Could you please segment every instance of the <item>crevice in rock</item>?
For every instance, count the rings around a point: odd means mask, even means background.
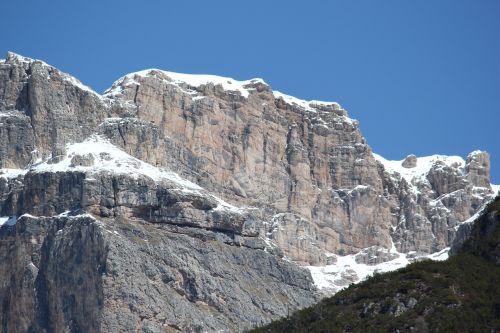
[[[286,141],[286,146],[285,150],[286,160],[287,163],[285,167],[287,173],[289,177],[289,183],[287,202],[287,210],[289,213],[292,209],[292,200],[294,189],[296,182],[295,176],[292,173],[291,165],[292,163],[292,155],[293,151],[292,144],[292,138],[294,126],[290,125],[288,129]]]
[[[126,142],[122,128],[120,124],[118,124],[117,128],[120,136],[123,142],[123,149],[127,148],[126,147]]]
[[[314,139],[315,135],[310,121],[311,120],[307,119],[306,123],[308,131],[307,136],[308,157],[309,163],[310,176],[311,180],[315,180],[316,184],[320,185],[316,179],[315,171],[315,158],[316,160],[315,154]]]
[[[137,107],[137,101],[138,93],[140,85],[137,85],[135,89],[135,93],[134,95],[133,102]]]
[[[264,166],[263,167],[263,171],[264,175],[266,173],[267,161],[267,149],[268,139],[268,135],[266,132],[263,137],[263,162]]]

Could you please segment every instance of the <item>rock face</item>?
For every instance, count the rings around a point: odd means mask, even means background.
[[[138,331],[144,332],[242,330],[287,314],[287,309],[300,307],[313,302],[310,278],[305,270],[301,270],[277,257],[237,240],[229,234],[211,232],[204,229],[139,223],[121,218],[97,220],[88,215],[45,217],[34,217],[25,215],[18,220],[15,228],[1,228],[0,233],[3,242],[0,250],[2,282],[0,294],[3,301],[1,314],[4,332],[46,331],[51,332],[115,332]]]
[[[483,158],[489,161],[489,155],[484,152],[474,152],[469,155],[466,161],[459,157],[435,155],[418,159],[416,166],[412,168],[408,168],[398,165],[397,161],[388,161],[377,155],[377,159],[383,164],[388,178],[385,178],[387,192],[391,201],[397,196],[398,200],[394,206],[397,219],[397,223],[393,225],[392,235],[395,245],[400,252],[405,252],[415,251],[425,253],[432,253],[450,246],[452,241],[455,237],[456,227],[475,213],[481,205],[491,199],[494,193],[489,182],[489,162],[480,162]],[[488,174],[487,181],[480,174]]]
[[[402,166],[405,168],[415,168],[417,165],[417,157],[414,155],[408,155],[404,160],[402,163]]]
[[[372,153],[361,134],[356,121],[349,119],[339,104],[299,100],[272,90],[259,79],[227,85],[200,84],[199,78],[156,70],[128,74],[114,84],[103,96],[136,108],[132,119],[107,121],[101,126],[103,131],[114,143],[133,155],[151,163],[164,165],[215,193],[238,205],[259,207],[265,214],[265,232],[292,260],[313,265],[326,264],[326,253],[354,253],[371,246],[391,247],[393,241],[399,251],[436,252],[448,246],[454,237],[453,227],[471,216],[482,203],[492,195],[489,179],[489,155],[484,152],[474,152],[465,161],[457,157],[436,156],[419,159],[411,154],[395,168],[387,161]],[[138,147],[138,135],[149,143],[145,147]],[[166,150],[172,152],[171,156],[163,157],[154,152]],[[169,133],[164,142],[158,139],[160,133]],[[150,128],[137,130],[138,126]]]
[[[103,306],[103,292],[101,276],[106,271],[106,249],[102,235],[97,232],[94,219],[90,217],[65,218],[34,218],[26,215],[18,220],[15,228],[1,228],[2,246],[0,250],[2,283],[0,287],[0,293],[2,300],[2,332],[10,332],[47,331],[52,332],[69,331],[74,332],[81,331],[90,332],[99,330],[99,321],[87,319],[98,319]]]
[[[460,225],[456,227],[457,231],[457,235],[453,241],[449,254],[466,253],[471,253],[482,257],[500,266],[500,196],[497,195],[495,199],[487,203],[472,217]]]
[[[468,179],[470,183],[474,184],[479,187],[490,187],[490,160],[488,152],[475,151],[470,154],[467,158],[466,169]]]
[[[0,66],[0,217],[18,217],[17,224],[0,228],[0,247],[2,312],[0,319],[4,331],[131,331],[185,331],[244,330],[313,303],[317,297],[309,273],[295,264],[322,265],[335,262],[335,255],[357,254],[355,261],[370,265],[394,259],[396,251],[428,254],[447,248],[455,237],[457,227],[493,195],[489,178],[489,155],[484,152],[472,152],[466,161],[458,157],[435,156],[420,158],[409,156],[403,161],[388,161],[371,152],[357,125],[337,103],[300,100],[275,91],[261,79],[241,81],[213,76],[190,75],[151,70],[130,74],[118,80],[101,96],[72,77],[40,61],[9,53]]]

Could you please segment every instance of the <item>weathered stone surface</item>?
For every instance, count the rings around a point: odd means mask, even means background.
[[[105,95],[98,95],[72,77],[44,63],[9,53],[0,65],[0,216],[20,216],[26,213],[47,218],[21,218],[17,226],[0,228],[1,292],[9,309],[0,322],[20,330],[79,331],[162,331],[241,330],[287,313],[285,303],[300,308],[316,299],[309,275],[283,257],[304,265],[332,264],[332,254],[358,254],[356,261],[371,264],[393,259],[392,246],[401,252],[431,253],[445,248],[462,235],[459,226],[491,197],[489,154],[483,152],[472,152],[465,161],[435,158],[424,173],[409,178],[408,173],[421,168],[421,159],[410,155],[393,170],[391,164],[372,153],[357,125],[337,103],[305,102],[275,92],[261,80],[249,80],[239,89],[211,83],[193,85],[156,70],[131,74],[117,81]],[[67,154],[68,145],[86,141],[91,135],[99,135],[132,156],[130,172],[115,172],[119,161],[107,169],[101,166],[115,160],[108,152]],[[181,187],[178,182],[136,172],[145,163],[173,171],[203,188],[194,190]],[[339,278],[346,284],[356,280],[356,272],[344,271]],[[69,267],[80,272],[62,272],[54,265],[75,260]],[[64,216],[67,212],[89,213],[98,219]],[[74,301],[90,288],[96,289],[80,302]],[[72,295],[64,284],[80,285]],[[81,314],[97,318],[92,322],[83,321]],[[81,259],[78,250],[93,257]],[[88,268],[105,267],[99,274]],[[39,317],[28,316],[36,310]],[[36,284],[44,276],[44,285]]]
[[[89,217],[67,218],[34,218],[26,216],[20,218],[15,226],[0,228],[2,243],[0,250],[0,273],[2,277],[0,287],[0,296],[2,300],[0,315],[3,332],[39,332],[43,331],[58,332],[68,331],[73,332],[99,331],[101,321],[99,315],[103,305],[103,293],[101,275],[105,270],[106,250],[101,233],[96,232],[95,220]]]
[[[464,223],[458,227],[455,233],[455,236],[451,245],[450,252],[451,255],[455,254],[459,251],[463,244],[470,236],[471,232],[473,228],[473,223]]]
[[[437,160],[423,181],[405,185],[401,178],[384,175],[388,171],[377,163],[354,121],[345,117],[346,113],[336,104],[330,108],[319,105],[300,106],[273,94],[269,86],[261,83],[259,89],[249,91],[248,99],[214,85],[195,87],[175,84],[166,72],[154,71],[148,73],[132,74],[116,82],[107,97],[137,106],[137,116],[151,133],[166,133],[165,146],[173,155],[164,159],[165,165],[235,204],[256,206],[263,210],[270,225],[276,223],[274,216],[296,216],[279,227],[267,232],[291,259],[308,264],[325,264],[325,257],[320,250],[336,253],[353,253],[370,246],[391,247],[391,237],[400,251],[434,252],[448,246],[453,236],[447,230],[471,215],[493,193],[472,188],[474,186],[489,189],[489,169],[486,165],[487,157],[477,157],[470,167],[444,164]],[[162,151],[164,146],[153,135],[149,135],[148,144],[152,151]],[[410,169],[416,166],[418,158],[410,155],[402,164]],[[158,163],[158,154],[141,151],[134,156],[151,156],[151,163]],[[128,119],[120,122],[130,123]]]
[[[93,132],[106,116],[107,107],[101,97],[82,85],[74,78],[42,62],[29,59],[9,52],[5,62],[0,63],[0,110],[3,119],[5,111],[16,111],[30,118],[30,130],[26,129],[26,139],[19,133],[9,137],[9,146],[19,147],[18,149],[30,150],[34,145],[41,155],[54,157],[63,153],[65,145],[69,142],[81,141]],[[5,167],[16,168],[24,168],[31,157],[28,150],[23,159],[11,161]],[[19,130],[24,130],[22,125]],[[23,118],[20,114],[17,118]],[[0,128],[6,126],[2,124]]]
[[[14,227],[1,228],[2,246],[0,250],[0,273],[3,278],[0,283],[1,310],[0,319],[4,331],[13,332],[39,331],[64,332],[82,332],[169,331],[198,332],[223,330],[240,331],[285,315],[290,310],[312,304],[315,300],[308,273],[264,251],[236,245],[230,235],[205,230],[136,223],[122,218],[98,221],[87,215],[39,218],[23,215]]]
[[[391,247],[391,241],[395,242],[399,250],[430,252],[446,247],[453,236],[447,230],[469,217],[491,193],[477,188],[489,189],[489,158],[487,154],[477,152],[469,156],[465,168],[436,162],[423,181],[405,185],[401,178],[385,175],[386,171],[374,158],[357,125],[338,104],[312,103],[301,105],[273,93],[269,86],[258,80],[248,83],[248,97],[210,83],[196,87],[172,80],[167,73],[158,70],[128,76],[116,82],[110,91],[102,97],[88,90],[71,77],[41,62],[9,54],[6,61],[0,64],[0,88],[7,129],[0,132],[6,139],[0,149],[4,154],[1,163],[6,167],[23,167],[39,158],[51,157],[55,162],[64,152],[64,143],[79,141],[93,132],[101,133],[128,153],[155,166],[167,167],[234,204],[258,207],[264,221],[270,222],[276,214],[291,214],[297,217],[269,235],[291,259],[310,264],[325,264],[325,256],[319,252],[354,253],[371,246]],[[411,154],[402,163],[408,168],[418,163]],[[13,135],[7,126],[25,128],[23,134]],[[303,239],[298,241],[294,230],[304,229]],[[75,164],[86,165],[92,161],[77,161],[75,156]],[[416,186],[420,194],[413,194]]]
[[[16,188],[14,182],[10,187],[8,182],[2,182],[5,191],[8,195],[0,204],[5,215],[19,215],[27,213],[37,216],[53,216],[69,211],[83,210],[102,217],[120,217],[134,218],[156,223],[163,223],[225,231],[247,236],[258,236],[262,228],[261,216],[254,210],[242,210],[235,212],[229,209],[219,209],[217,200],[206,192],[189,192],[168,181],[157,182],[145,176],[134,176],[120,175],[103,172],[88,174],[77,171],[67,172],[28,172],[24,177],[24,186]]]
[[[413,168],[417,166],[417,158],[416,156],[412,154],[413,155],[408,155],[402,163],[402,166],[406,168]]]
[[[380,263],[389,261],[395,259],[399,257],[399,255],[395,253],[390,253],[387,249],[378,247],[371,247],[365,249],[356,255],[355,259],[357,263],[363,263],[369,265],[375,265]]]
[[[215,331],[219,329],[230,331],[240,331],[277,317],[286,315],[288,306],[297,308],[314,301],[311,291],[310,279],[306,271],[297,270],[293,265],[280,260],[262,250],[251,250],[245,247],[230,246],[209,238],[211,233],[202,234],[200,238],[164,231],[160,226],[153,229],[143,229],[133,233],[136,238],[135,244],[127,239],[133,232],[123,229],[118,232],[124,236],[118,241],[113,241],[110,248],[109,277],[106,281],[106,290],[117,294],[117,299],[127,299],[126,295],[139,295],[133,298],[130,305],[112,302],[106,305],[105,317],[109,316],[109,326],[103,326],[104,330],[119,331],[133,329],[143,316],[159,329],[164,329],[161,324],[163,322],[182,331]],[[137,254],[132,260],[122,257],[123,247],[128,247],[131,253]],[[140,251],[144,246],[138,245],[143,240],[147,242],[148,252]],[[135,290],[147,290],[145,294]]]
[[[75,167],[76,166],[86,166],[86,167],[94,165],[94,159],[93,155],[89,154],[85,155],[76,155],[72,157],[71,162],[71,166]]]
[[[490,160],[488,152],[475,151],[468,155],[466,162],[466,166],[467,178],[472,185],[479,187],[483,187],[490,188]]]
[[[450,251],[452,255],[460,252],[478,255],[497,264],[500,264],[500,244],[499,240],[500,234],[500,196],[496,195],[495,199],[484,205],[478,213],[477,213],[465,223],[455,227],[456,231],[456,236],[453,241]]]
[[[388,297],[383,301],[385,302],[382,307],[381,302],[372,302],[363,305],[363,309],[361,311],[359,315],[361,318],[372,317],[383,314],[390,315],[396,317],[413,308],[417,304],[417,300],[415,298],[404,295],[398,293],[397,295],[392,297]]]
[[[339,189],[351,189],[360,184],[373,187],[374,193],[381,188],[377,165],[355,122],[345,117],[346,113],[337,104],[330,106],[313,105],[316,109],[312,112],[275,97],[269,86],[262,84],[245,99],[212,85],[181,88],[173,84],[167,75],[160,71],[153,71],[146,75],[132,75],[115,84],[116,94],[107,94],[115,100],[122,100],[137,105],[137,116],[148,129],[148,133],[163,133],[169,137],[164,141],[171,156],[165,159],[159,158],[157,153],[127,151],[138,157],[144,158],[154,164],[160,159],[167,161],[166,165],[211,191],[220,195],[238,205],[251,205],[266,209],[270,214],[284,212],[296,214],[312,225],[309,229],[329,229],[322,236],[329,245],[328,250],[334,252],[343,247],[349,252],[371,245],[390,246],[389,235],[364,237],[367,233],[364,225],[361,231],[350,228],[347,220],[338,218],[337,222],[331,223],[332,216],[347,215],[348,203],[342,208],[331,205],[330,193]],[[104,125],[102,132],[107,134],[115,143],[127,150],[127,142],[137,142],[136,137],[129,138],[131,120],[126,119]],[[149,143],[142,148],[161,152],[163,146],[154,135],[143,135]],[[374,213],[356,209],[353,215],[362,214],[362,219]],[[324,262],[312,253],[307,261],[314,263]],[[206,97],[194,100],[186,89]],[[308,244],[299,249],[302,253],[314,251]],[[304,260],[291,254],[287,253],[292,259]],[[388,229],[389,224],[381,228]]]
[[[5,112],[0,112],[0,157],[0,168],[15,168],[27,165],[36,159],[32,153],[35,149],[34,135],[32,130],[30,118],[21,112],[15,111],[9,111]]]

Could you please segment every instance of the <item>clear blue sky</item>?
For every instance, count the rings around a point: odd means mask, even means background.
[[[466,156],[468,152],[477,149],[488,150],[492,156],[492,173],[494,182],[500,183],[500,150],[497,142],[500,131],[500,0],[412,0],[379,1],[370,0],[320,1],[216,1],[79,1],[57,0],[53,1],[2,1],[0,53],[5,54],[9,50],[43,60],[77,77],[84,83],[101,92],[116,79],[126,73],[152,67],[179,72],[216,74],[242,79],[262,77],[275,89],[301,98],[338,101],[347,109],[351,117],[358,119],[363,132],[374,151],[390,159],[400,159],[410,153],[425,155],[436,153]]]

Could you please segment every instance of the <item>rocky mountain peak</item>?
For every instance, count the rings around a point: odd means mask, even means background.
[[[5,61],[10,62],[26,63],[30,63],[34,61],[33,59],[26,57],[20,55],[10,51],[8,51],[7,54]]]
[[[468,180],[473,184],[478,187],[484,187],[489,188],[491,187],[490,180],[490,158],[488,153],[483,151],[474,151],[467,156],[466,165],[465,169],[468,176]]]
[[[154,69],[128,74],[118,80],[101,96],[72,77],[44,63],[10,53],[0,65],[0,221],[9,221],[0,230],[0,235],[10,246],[2,248],[2,281],[27,281],[25,286],[10,290],[6,284],[0,290],[0,295],[11,302],[30,289],[22,306],[8,310],[4,322],[51,330],[44,318],[52,314],[54,325],[66,325],[61,313],[43,302],[47,297],[64,303],[79,276],[69,276],[50,286],[50,280],[59,278],[58,264],[66,265],[71,253],[90,253],[91,259],[76,261],[75,268],[102,267],[98,276],[91,274],[94,285],[78,290],[82,293],[97,289],[102,308],[96,310],[102,320],[96,324],[105,330],[129,331],[140,325],[167,325],[179,330],[203,331],[230,327],[237,331],[285,314],[285,303],[299,308],[316,300],[313,284],[331,293],[377,270],[393,270],[421,257],[445,258],[460,226],[494,195],[489,178],[489,154],[475,151],[465,160],[457,156],[408,157],[402,161],[390,161],[372,152],[357,124],[338,103],[302,100],[273,90],[261,79],[242,81],[211,75],[178,74]],[[19,313],[38,307],[46,311],[31,319]],[[143,290],[158,290],[153,308],[145,306],[150,298]],[[85,325],[76,306],[69,315],[77,325]],[[32,292],[39,287],[47,294],[41,298]],[[180,310],[184,314],[175,316],[167,309]],[[121,301],[134,298],[133,307]]]
[[[157,69],[149,69],[128,74],[113,83],[112,87],[105,91],[104,96],[112,96],[123,91],[126,86],[130,85],[139,86],[141,79],[150,78],[183,88],[189,93],[196,94],[196,90],[202,90],[206,85],[219,86],[224,90],[235,93],[239,93],[242,97],[248,98],[250,92],[254,90],[260,92],[267,90],[269,86],[260,78],[256,78],[243,81],[239,81],[231,78],[213,75],[193,74],[187,74],[165,71]]]

